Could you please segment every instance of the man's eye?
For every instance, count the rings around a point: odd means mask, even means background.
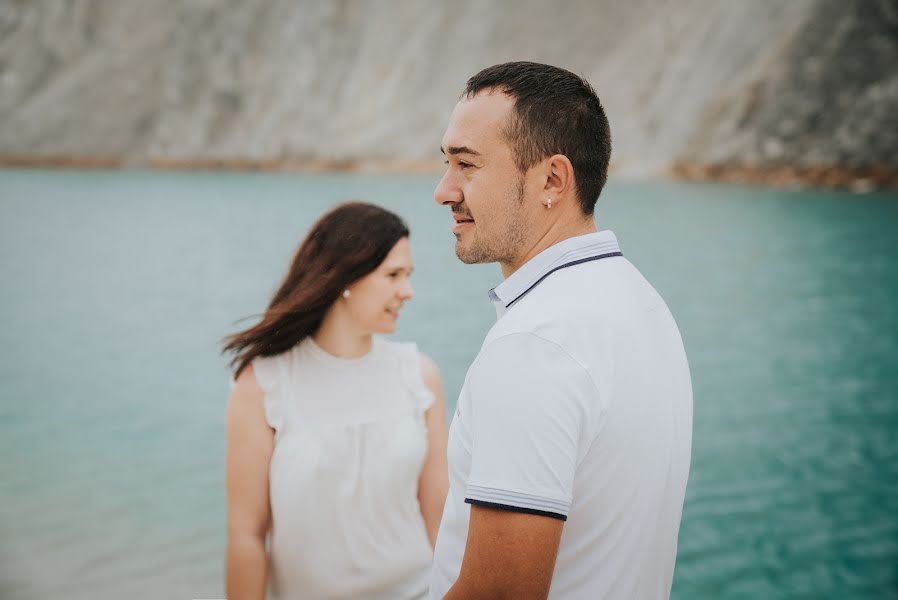
[[[473,167],[473,165],[469,163],[462,161],[458,161],[458,167],[462,170],[464,170]],[[447,167],[451,167],[451,163],[449,159],[443,160],[443,164],[447,166]]]

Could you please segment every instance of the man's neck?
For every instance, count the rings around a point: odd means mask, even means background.
[[[597,232],[594,221],[591,216],[581,221],[576,221],[564,224],[556,223],[530,245],[529,250],[518,260],[513,263],[500,263],[503,275],[506,279],[530,260],[548,248],[570,238]]]

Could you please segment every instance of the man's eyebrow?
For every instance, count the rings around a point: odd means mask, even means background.
[[[480,156],[480,153],[472,149],[465,146],[451,146],[445,149],[440,148],[441,153],[445,155],[470,154],[471,155]]]

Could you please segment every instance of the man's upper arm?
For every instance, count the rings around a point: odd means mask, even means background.
[[[457,586],[475,597],[473,590],[490,590],[490,597],[500,589],[515,597],[544,597],[548,592],[564,522],[571,507],[575,474],[587,425],[589,407],[594,399],[595,389],[589,374],[558,344],[529,333],[507,335],[489,342],[478,357],[467,382],[471,396],[471,468],[464,500],[472,506],[465,554]]]
[[[521,512],[548,516],[566,520],[571,504],[575,473],[581,450],[581,439],[588,428],[587,422],[593,384],[586,370],[555,343],[531,334],[511,334],[493,341],[482,351],[468,379],[471,402],[472,453],[466,500],[469,504],[494,505]]]
[[[554,518],[479,506],[474,505],[471,509],[467,542],[459,578],[445,598],[542,599],[548,596],[564,522]]]

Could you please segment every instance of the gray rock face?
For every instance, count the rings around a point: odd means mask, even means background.
[[[898,3],[821,0],[781,48],[775,60],[740,87],[737,94],[721,95],[696,129],[683,155],[687,159],[716,162],[738,159],[747,164],[836,165],[849,168],[867,165],[898,165],[898,34]]]
[[[891,0],[669,0],[572,0],[552,6],[529,0],[461,0],[446,2],[351,0],[323,2],[287,0],[0,0],[0,156],[25,158],[106,157],[132,164],[218,160],[272,163],[314,161],[435,160],[446,119],[466,79],[482,67],[508,60],[533,60],[555,64],[585,75],[595,86],[611,119],[614,142],[613,162],[624,172],[651,173],[676,162],[814,166],[898,166],[898,131],[892,123],[898,104],[898,8]]]

